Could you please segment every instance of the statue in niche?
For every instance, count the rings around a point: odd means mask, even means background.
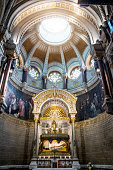
[[[53,131],[56,131],[56,122],[57,121],[53,120],[52,125]]]

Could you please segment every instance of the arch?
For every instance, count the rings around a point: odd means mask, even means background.
[[[58,106],[62,108],[65,112],[68,117],[69,109],[67,105],[67,103],[66,103],[61,99],[56,98],[54,99],[49,99],[43,103],[42,107],[41,108],[41,112],[42,116],[43,114],[47,108],[51,107],[52,106]]]
[[[46,90],[44,91],[32,98],[34,102],[34,107],[33,114],[40,114],[41,112],[42,107],[46,101],[54,99],[58,99],[62,101],[66,104],[70,114],[77,114],[76,107],[77,96],[75,95],[73,95],[66,91],[57,89],[53,89],[51,90]]]
[[[30,26],[37,23],[41,21],[41,17],[43,19],[44,16],[39,16],[40,17],[39,19],[35,17],[33,23],[31,18],[31,21],[29,18],[28,22],[24,22],[27,24],[23,26],[22,21],[24,21],[30,16],[35,14],[40,11],[48,10],[53,9],[63,10],[69,13],[70,12],[71,12],[78,16],[78,24],[80,20],[79,19],[81,16],[82,21],[82,24],[79,25],[84,26],[86,25],[83,23],[87,23],[88,25],[88,27],[84,27],[85,31],[86,30],[90,37],[92,43],[94,43],[98,37],[98,30],[97,30],[99,26],[98,26],[95,18],[91,10],[90,12],[86,9],[81,8],[77,6],[72,2],[62,1],[63,2],[56,1],[52,2],[48,1],[46,1],[44,5],[44,2],[35,2],[29,3],[29,7],[30,5],[29,9],[26,2],[21,8],[19,7],[13,14],[10,19],[9,24],[8,26],[10,30],[13,30],[13,38],[16,40],[17,44],[20,37],[21,37],[21,33],[24,33],[29,27]],[[73,22],[73,18],[70,17],[68,13],[69,18],[67,17],[65,18],[68,18],[70,22]],[[62,15],[60,12],[59,15]],[[93,37],[93,33],[94,31],[94,35]],[[21,26],[22,30],[20,28]],[[51,15],[50,13],[49,16]],[[45,14],[47,15],[49,14]],[[18,28],[17,26],[18,24]],[[88,28],[89,26],[89,30]],[[18,31],[18,35],[17,33]]]

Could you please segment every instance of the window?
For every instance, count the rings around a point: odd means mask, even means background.
[[[32,78],[37,79],[40,75],[40,73],[38,69],[33,66],[32,65],[29,69],[29,73]]]
[[[73,79],[77,79],[80,75],[81,73],[80,68],[81,67],[77,66],[73,68],[70,73],[70,78]]]
[[[49,73],[48,78],[50,81],[54,83],[57,82],[61,81],[61,77],[62,79],[61,74],[61,73],[57,71],[53,71]]]

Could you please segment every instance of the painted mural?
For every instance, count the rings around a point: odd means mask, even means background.
[[[14,116],[21,119],[26,120],[33,120],[33,113],[32,115],[33,105],[32,96],[26,94],[12,86],[10,82],[9,83],[8,81],[6,90],[7,89],[5,97],[6,108],[5,111],[6,113]],[[88,92],[82,95],[78,96],[77,105],[77,110],[76,121],[80,121],[95,117],[96,116],[99,114],[104,112],[104,91],[100,82],[95,88]]]
[[[75,120],[79,121],[86,120],[90,118],[92,118],[98,115],[99,114],[104,112],[104,91],[101,83],[99,84],[93,89],[85,94],[78,96],[77,105],[77,117],[76,115],[77,119]]]
[[[33,118],[32,112],[33,108],[33,104],[32,97],[29,95],[28,95],[17,89],[13,86],[12,86],[10,82],[7,83],[7,88],[5,89],[7,89],[5,97],[5,101],[6,107],[5,112],[18,118],[25,120],[32,120]]]

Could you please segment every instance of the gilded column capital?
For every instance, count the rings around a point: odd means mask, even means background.
[[[39,114],[35,114],[34,117],[34,121],[37,122],[38,122],[39,118]]]
[[[74,122],[75,122],[76,118],[75,117],[71,117],[71,121]]]
[[[76,113],[70,113],[71,122],[75,122],[76,118],[76,116],[75,118]]]
[[[77,113],[77,111],[73,112],[68,114],[72,117],[76,117],[75,116]]]
[[[38,122],[39,118],[35,117],[34,116],[34,121],[37,122]]]

